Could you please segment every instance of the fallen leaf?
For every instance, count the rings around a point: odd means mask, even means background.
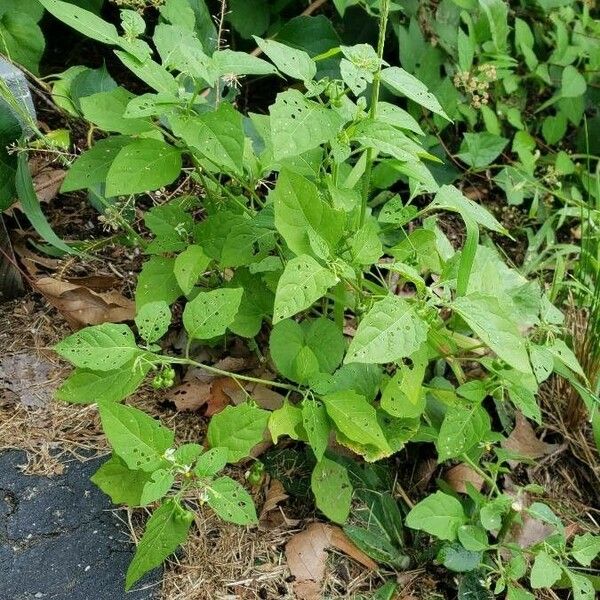
[[[278,479],[271,479],[269,486],[266,493],[265,501],[262,507],[259,517],[259,527],[262,529],[273,529],[279,526],[284,522],[285,518],[281,510],[278,505],[289,497],[283,485]]]
[[[321,588],[324,577],[327,558],[326,549],[334,547],[346,554],[369,569],[373,570],[377,569],[377,564],[353,544],[339,527],[320,523],[313,523],[305,530],[293,536],[286,545],[285,551],[288,567],[295,580],[293,585],[297,600],[318,600],[321,596]]]
[[[135,303],[116,291],[99,293],[84,286],[75,284],[49,277],[43,277],[33,282],[33,287],[43,295],[48,303],[56,308],[62,314],[73,329],[78,329],[90,325],[95,325],[107,322],[117,323],[130,320],[135,317]]]
[[[515,422],[515,426],[508,438],[501,443],[502,447],[516,454],[532,459],[540,458],[553,452],[558,448],[558,445],[544,442],[538,439],[531,425],[521,413],[517,413]],[[510,461],[513,466],[519,463],[517,461]]]
[[[192,411],[197,410],[209,402],[211,391],[211,384],[199,381],[194,379],[184,381],[178,385],[168,390],[166,399],[173,402],[179,411]]]
[[[459,493],[467,493],[466,483],[471,483],[476,490],[481,490],[484,483],[484,479],[468,465],[461,463],[448,470],[444,478],[446,482],[453,490]]]
[[[240,389],[239,384],[233,379],[229,377],[217,377],[211,383],[211,391],[205,415],[209,417],[223,410],[225,407],[231,403],[231,396],[228,394]]]
[[[53,364],[34,354],[26,353],[20,353],[6,356],[0,359],[0,391],[7,391],[12,392],[23,406],[30,408],[42,408],[52,401],[55,390],[58,386],[58,380],[52,381],[51,375],[55,368]]]
[[[36,194],[40,202],[49,202],[56,197],[59,191],[66,174],[65,170],[58,168],[44,168],[33,176],[33,181]]]

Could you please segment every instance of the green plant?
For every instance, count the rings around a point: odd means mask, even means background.
[[[427,166],[440,161],[423,147],[421,126],[405,109],[380,99],[382,87],[444,120],[445,110],[422,82],[403,69],[383,62],[389,2],[379,4],[380,34],[377,50],[366,44],[336,46],[313,58],[303,51],[273,40],[255,39],[271,62],[233,50],[217,50],[185,0],[165,0],[151,41],[139,13],[122,12],[121,34],[114,25],[58,0],[40,0],[47,10],[87,36],[114,47],[117,58],[153,91],[138,96],[119,86],[73,99],[85,119],[107,134],[72,163],[62,191],[89,189],[108,206],[188,178],[203,186],[203,197],[178,196],[145,212],[144,222],[154,238],[140,243],[147,258],[138,280],[136,331],[126,325],[105,324],[83,329],[59,343],[55,350],[77,368],[57,393],[61,401],[97,403],[114,458],[94,478],[115,502],[137,506],[157,503],[127,578],[127,587],[178,547],[191,523],[193,504],[206,501],[223,518],[245,524],[256,520],[250,499],[233,481],[198,469],[205,456],[219,456],[218,467],[247,458],[268,429],[274,444],[282,435],[309,445],[315,460],[310,484],[319,510],[333,522],[344,523],[362,490],[354,490],[353,466],[329,447],[331,436],[369,463],[394,455],[410,441],[434,443],[440,462],[462,460],[483,476],[489,487],[489,498],[474,494],[475,509],[467,516],[460,501],[438,491],[409,513],[408,525],[455,542],[459,525],[471,526],[474,539],[484,545],[477,519],[488,505],[504,507],[508,499],[497,490],[497,478],[504,468],[498,444],[505,436],[493,424],[483,400],[489,399],[507,429],[516,411],[539,423],[542,417],[534,394],[556,368],[584,382],[582,371],[571,350],[560,339],[562,317],[538,282],[528,280],[503,262],[486,232],[508,233],[492,214],[450,185],[439,185]],[[153,372],[157,389],[173,383],[173,369],[192,367],[275,388],[288,395],[282,407],[269,412],[251,399],[216,414],[209,422],[205,454],[196,444],[173,449],[173,434],[139,411],[119,404]],[[279,377],[274,380],[226,371],[195,359],[198,345],[226,345],[232,334],[245,339],[261,358],[267,351]],[[280,75],[298,83],[279,93],[267,114],[242,115],[234,106],[238,77]],[[158,343],[170,328],[173,303],[182,302],[187,345],[182,355],[165,354]],[[437,225],[437,214],[456,212],[465,222],[467,237],[463,249],[455,249]],[[443,536],[417,518],[419,511],[442,500]],[[403,180],[405,193],[396,195],[381,183],[390,175]],[[318,77],[320,62],[334,58],[337,72]],[[403,536],[398,536],[384,550],[399,553]],[[497,566],[498,585],[508,585],[504,567]],[[352,328],[349,344],[344,334],[345,324]],[[582,583],[580,598],[591,598]],[[153,60],[152,41],[161,62]]]

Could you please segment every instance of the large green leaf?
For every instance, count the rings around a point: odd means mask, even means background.
[[[319,238],[325,241],[332,249],[341,237],[345,218],[343,213],[334,210],[322,199],[316,186],[306,178],[289,171],[282,171],[279,177],[275,188],[270,195],[275,207],[275,226],[286,242],[289,248],[297,255],[306,254],[313,254],[311,238]]]
[[[141,350],[137,346],[131,329],[127,325],[121,324],[106,323],[84,328],[61,341],[54,348],[57,353],[79,368],[103,371],[109,371],[117,369],[141,354]]]
[[[251,497],[245,489],[237,482],[227,476],[223,476],[209,483],[206,488],[207,503],[220,517],[226,521],[241,525],[248,525],[257,522],[257,517],[253,501]]]
[[[99,140],[88,150],[81,154],[69,169],[61,187],[61,192],[69,192],[81,189],[90,188],[105,182],[110,166],[121,149],[131,142],[131,138],[124,136],[113,136]]]
[[[270,413],[267,411],[247,403],[236,406],[228,406],[222,411],[213,416],[209,424],[207,435],[207,440],[211,448],[223,447],[228,449],[228,462],[234,463],[248,457],[252,449],[263,440]]]
[[[169,305],[163,300],[157,300],[143,305],[138,311],[135,320],[139,335],[148,343],[154,342],[161,338],[168,330],[172,317]]]
[[[14,62],[23,66],[37,75],[39,66],[45,47],[45,42],[43,34],[35,19],[29,14],[24,13],[19,10],[10,10],[0,15],[0,52],[8,57]]]
[[[191,301],[186,304],[183,314],[183,322],[186,330],[192,339],[209,339],[223,334],[234,319],[238,311],[242,298],[243,288],[223,288],[205,292],[201,292]]]
[[[311,488],[315,497],[317,507],[327,518],[336,523],[344,524],[349,516],[353,491],[349,476],[346,468],[336,462],[323,457],[316,465],[311,475]]]
[[[362,320],[351,343],[346,356],[345,362],[375,363],[384,364],[409,356],[419,348],[426,338],[428,327],[427,323],[416,313],[416,306],[399,297],[390,295],[375,304]]]
[[[413,507],[406,517],[406,525],[412,529],[423,530],[439,539],[452,541],[456,540],[459,527],[465,524],[467,519],[462,506],[456,498],[439,491],[430,495]]]
[[[504,311],[495,297],[483,295],[478,293],[474,293],[453,300],[452,307],[471,328],[476,335],[505,362],[519,371],[530,373],[531,369],[527,350],[526,339],[522,336],[513,320]]]
[[[193,519],[193,513],[181,508],[175,499],[170,499],[162,504],[152,515],[148,522],[143,536],[140,541],[133,559],[128,568],[126,579],[126,589],[128,590],[147,572],[160,565],[164,559],[176,550],[178,546],[184,542]]]
[[[486,439],[490,431],[490,419],[486,410],[478,405],[471,408],[456,406],[449,407],[442,423],[436,442],[439,462],[458,457]]]
[[[133,507],[141,505],[141,498],[145,486],[150,480],[150,473],[140,470],[131,470],[123,460],[116,455],[112,455],[110,459],[103,464],[94,474],[91,478],[91,481],[110,497],[114,504],[124,504],[128,506]]]
[[[181,116],[171,117],[170,122],[174,134],[182,139],[186,144],[218,166],[238,174],[243,172],[244,133],[242,123],[242,115],[226,102],[222,102],[216,111],[206,113],[200,116]]]
[[[420,105],[447,119],[448,117],[442,108],[436,97],[428,91],[427,87],[418,79],[400,67],[389,67],[381,70],[381,80],[383,84],[395,93],[403,95]]]
[[[257,44],[282,73],[303,81],[308,81],[312,80],[316,73],[316,64],[306,52],[291,47],[272,40],[266,40],[255,37]]]
[[[179,176],[182,165],[181,152],[176,148],[156,139],[138,139],[121,149],[110,166],[106,180],[106,195],[110,197],[122,195],[135,194],[155,190],[172,183]]]
[[[173,303],[182,293],[174,273],[175,259],[157,256],[153,256],[144,264],[138,278],[135,295],[136,305],[138,309],[148,302],[163,300],[169,304]]]
[[[165,461],[164,453],[174,445],[174,431],[163,426],[149,415],[142,411],[132,407],[113,402],[100,404],[99,409],[103,430],[115,454],[119,456],[127,465],[130,469],[151,472],[161,467]]]
[[[329,436],[331,429],[330,421],[325,407],[322,402],[315,400],[304,400],[302,407],[302,417],[304,429],[306,432],[310,446],[314,453],[318,462],[322,459],[329,442]]]
[[[279,280],[275,297],[273,320],[274,324],[299,312],[308,308],[316,301],[325,295],[328,289],[337,283],[338,279],[330,270],[322,266],[309,255],[301,255],[289,261],[286,266],[284,271]]]
[[[276,160],[297,156],[330,141],[336,137],[343,124],[343,119],[338,113],[318,103],[308,99],[300,92],[296,90],[288,90],[278,94],[275,102],[270,109],[271,134],[274,156]]]
[[[362,396],[351,390],[336,392],[323,396],[322,398],[329,416],[341,432],[351,440],[366,445],[370,445],[385,451],[389,451],[389,445],[378,421],[375,408]]]

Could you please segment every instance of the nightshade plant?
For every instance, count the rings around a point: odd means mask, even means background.
[[[273,40],[255,38],[268,60],[218,47],[197,10],[198,2],[166,0],[151,38],[139,13],[123,10],[121,28],[58,0],[39,0],[48,11],[87,36],[114,47],[118,59],[152,91],[138,96],[119,86],[81,98],[77,105],[83,117],[107,134],[72,163],[62,191],[88,189],[109,208],[130,197],[168,186],[184,175],[203,185],[204,197],[180,196],[146,211],[145,224],[155,237],[141,247],[147,258],[136,286],[137,326],[106,324],[85,328],[59,343],[55,350],[77,368],[57,393],[62,401],[97,404],[113,455],[93,479],[118,504],[155,507],[127,576],[127,588],[174,551],[185,538],[194,515],[188,505],[191,492],[224,519],[244,525],[257,521],[251,498],[237,482],[217,473],[227,464],[246,459],[268,429],[275,443],[283,435],[309,445],[316,460],[311,482],[318,509],[334,523],[346,523],[354,494],[347,464],[329,447],[332,437],[370,463],[394,455],[410,440],[434,443],[440,461],[461,460],[483,475],[488,487],[487,494],[471,494],[477,509],[442,491],[425,499],[408,514],[407,525],[444,539],[444,564],[461,572],[491,563],[503,521],[516,513],[496,484],[509,454],[498,446],[504,435],[494,429],[483,399],[490,399],[506,428],[517,410],[536,422],[542,419],[535,392],[556,368],[574,378],[584,376],[570,349],[558,337],[563,318],[536,281],[529,281],[502,261],[485,231],[508,234],[493,215],[450,185],[439,186],[427,166],[437,160],[421,146],[421,127],[407,111],[378,97],[383,87],[443,119],[446,113],[424,84],[401,68],[384,63],[383,54],[389,2],[381,1],[378,49],[365,44],[335,47],[317,57]],[[215,415],[209,423],[205,449],[193,443],[174,448],[174,434],[145,413],[121,403],[152,373],[156,388],[172,384],[174,367],[192,366],[242,381],[256,381],[287,393],[285,404],[274,412],[261,408],[250,398]],[[270,357],[279,378],[265,381],[195,361],[194,348],[235,334],[255,345],[268,332]],[[235,107],[236,79],[245,75],[280,76],[295,84],[279,94],[267,113],[242,115]],[[158,342],[168,332],[176,300],[184,303],[182,319],[188,342],[182,355],[163,354]],[[464,247],[456,251],[437,224],[438,215],[451,211],[461,216],[467,231]],[[400,174],[408,190],[402,197],[389,191],[372,192],[373,171],[383,164]],[[520,576],[500,571],[497,588],[521,593]],[[545,554],[558,565],[564,553],[561,545]],[[334,59],[336,70],[319,76],[322,61]],[[356,326],[350,343],[344,333],[345,325]],[[476,379],[465,367],[475,364],[481,369]]]

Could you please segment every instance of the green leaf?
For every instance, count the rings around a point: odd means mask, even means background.
[[[122,459],[130,469],[151,472],[161,467],[164,463],[164,453],[174,445],[174,433],[144,412],[132,407],[116,403],[106,403],[98,405],[103,429],[114,453]]]
[[[143,305],[138,312],[135,318],[135,322],[137,326],[139,335],[148,343],[154,342],[161,338],[168,330],[171,320],[172,315],[168,304],[163,299],[158,301],[150,302]]]
[[[266,0],[230,0],[228,18],[235,30],[244,38],[251,39],[253,35],[261,35],[267,30],[270,20],[270,14],[269,5]]]
[[[275,298],[273,320],[274,324],[297,313],[310,307],[315,302],[326,294],[327,290],[338,282],[338,278],[330,271],[321,265],[309,255],[299,255],[288,262],[278,282]]]
[[[189,245],[186,249],[176,257],[173,272],[179,286],[185,295],[189,294],[193,289],[199,278],[206,270],[211,261],[210,257],[207,256],[201,246],[195,245]]]
[[[379,228],[376,221],[371,219],[366,221],[364,225],[354,232],[351,238],[351,242],[350,251],[352,255],[353,263],[360,266],[365,265],[370,265],[377,263],[383,252],[382,244],[379,235]]]
[[[194,222],[190,214],[187,213],[181,205],[170,202],[153,207],[144,214],[145,224],[156,237],[146,246],[145,251],[150,254],[159,254],[164,253],[177,252],[188,248],[188,239],[194,227]]]
[[[117,87],[108,91],[86,96],[80,99],[80,104],[84,118],[106,131],[112,131],[127,135],[139,134],[153,130],[152,122],[148,119],[136,118],[125,118],[124,114],[128,104],[136,96],[122,87]]]
[[[416,313],[416,307],[399,297],[390,295],[375,304],[362,320],[351,343],[344,362],[377,363],[382,364],[394,361],[412,355],[426,339],[428,326]]]
[[[320,197],[318,189],[313,183],[306,178],[289,171],[282,171],[277,181],[276,187],[268,197],[274,202],[275,216],[275,226],[286,242],[288,246],[296,255],[313,254],[311,242],[311,233],[323,239],[328,244],[329,248],[334,248],[342,235],[345,218],[343,213],[334,210]]]
[[[413,529],[422,530],[442,540],[456,541],[459,527],[465,524],[467,520],[461,503],[454,497],[439,491],[424,499],[411,509],[406,518],[406,525]]]
[[[70,254],[77,254],[74,250],[56,235],[47,220],[41,209],[40,202],[37,196],[29,169],[27,153],[22,151],[18,156],[15,183],[16,192],[21,204],[21,208],[34,228],[46,242],[61,251]],[[8,166],[8,173],[11,174],[12,166]]]
[[[573,98],[585,94],[587,87],[585,79],[581,73],[572,65],[568,65],[563,69],[561,83],[561,96],[564,98]]]
[[[208,112],[198,116],[174,116],[170,118],[170,124],[174,134],[182,139],[188,146],[202,155],[219,167],[237,174],[243,173],[244,134],[242,122],[242,115],[226,102],[222,102],[216,111]]]
[[[203,447],[196,443],[185,443],[177,448],[173,455],[173,459],[177,464],[186,466],[190,468],[203,451]]]
[[[533,595],[522,588],[513,587],[513,586],[509,584],[507,589],[507,593],[506,600],[535,600],[535,597]]]
[[[173,485],[175,477],[170,471],[161,468],[156,470],[151,473],[151,476],[144,486],[140,500],[140,506],[146,506],[153,503],[162,498],[169,492]]]
[[[379,102],[377,105],[377,119],[383,122],[398,128],[408,130],[419,135],[424,135],[424,132],[416,120],[405,110],[395,105],[385,102]]]
[[[545,551],[541,550],[536,554],[530,575],[530,584],[533,589],[549,588],[560,579],[562,572],[561,566],[554,560]]]
[[[353,489],[346,468],[334,461],[322,457],[313,470],[311,478],[311,488],[315,497],[317,507],[327,518],[336,523],[341,524],[345,523],[349,515],[350,511]]]
[[[71,335],[57,344],[54,349],[59,355],[68,360],[77,367],[85,369],[93,369],[99,371],[109,371],[117,369],[126,363],[132,360],[141,353],[135,342],[131,329],[127,325],[119,324],[106,323],[98,325],[87,327]]]
[[[201,292],[191,301],[186,304],[183,314],[183,322],[186,330],[192,339],[209,339],[224,334],[228,326],[233,322],[240,305],[243,293],[243,288],[223,288],[205,292]]]
[[[573,540],[571,551],[572,557],[581,565],[589,567],[594,559],[597,557],[600,552],[600,536],[587,532],[582,535],[576,535]]]
[[[117,51],[115,53],[122,63],[136,75],[141,80],[151,88],[158,92],[171,97],[177,96],[179,87],[176,79],[162,66],[150,59],[140,60],[128,52]]]
[[[110,166],[106,180],[106,195],[110,197],[122,195],[135,194],[158,189],[171,183],[176,180],[180,173],[182,165],[181,152],[176,148],[156,139],[138,139],[121,149]]]
[[[313,79],[317,70],[316,64],[306,52],[291,47],[272,40],[267,40],[254,36],[255,41],[259,47],[281,72],[293,78],[306,82]]]
[[[489,546],[488,536],[485,530],[478,526],[474,525],[461,525],[458,530],[458,539],[465,549],[472,551],[479,552],[487,550]]]
[[[382,409],[389,414],[399,418],[419,418],[425,409],[426,399],[422,386],[425,373],[428,363],[426,353],[418,352],[411,357],[413,364],[412,368],[402,363],[395,374],[388,382],[382,392],[380,403]]]
[[[405,96],[416,103],[445,118],[450,120],[433,94],[428,91],[427,86],[418,79],[400,67],[391,67],[381,70],[381,82],[394,93]]]
[[[212,57],[216,68],[220,76],[265,75],[273,74],[277,72],[276,68],[266,61],[257,57],[244,52],[235,51],[228,49],[224,49],[214,53]]]
[[[270,108],[270,120],[274,159],[279,160],[300,155],[325,143],[335,138],[343,125],[343,119],[338,113],[314,101],[305,98],[302,93],[296,90],[288,90],[278,94],[275,102]]]
[[[38,0],[54,16],[86,37],[111,45],[119,45],[119,36],[115,26],[105,21],[91,12],[74,5],[69,2],[65,2],[58,0]]]
[[[491,164],[500,154],[508,144],[509,140],[500,136],[487,132],[482,132],[478,133],[464,133],[463,140],[460,147],[460,151],[456,156],[468,165],[476,169],[483,168]]]
[[[573,591],[573,600],[594,600],[596,597],[594,586],[592,582],[589,578],[582,574],[577,573],[569,569],[564,569],[571,583]]]
[[[34,73],[38,74],[39,64],[45,50],[45,42],[43,33],[36,21],[31,15],[23,13],[20,9],[6,11],[0,15],[0,52],[16,63],[23,66]]]
[[[206,487],[207,503],[223,520],[240,525],[246,525],[258,522],[253,501],[249,494],[240,484],[229,477],[223,476],[213,481]]]
[[[126,589],[128,590],[147,572],[158,566],[184,542],[193,519],[192,513],[180,507],[176,500],[170,499],[162,504],[152,515],[146,525],[146,529],[140,541],[133,559],[128,568],[126,579]]]
[[[282,407],[273,411],[269,418],[268,426],[274,444],[277,444],[280,436],[287,436],[295,440],[307,441],[307,436],[303,426],[303,418],[302,409],[285,399]]]
[[[154,301],[163,300],[170,305],[182,294],[182,290],[178,286],[174,273],[175,259],[155,256],[149,259],[143,266],[138,278],[135,295],[135,299],[138,310],[146,303]]]
[[[324,405],[320,401],[314,400],[304,400],[302,404],[302,422],[308,438],[309,444],[315,455],[318,462],[322,459],[328,445],[331,427],[328,415]]]
[[[88,150],[81,154],[70,167],[61,187],[61,192],[69,192],[92,187],[105,182],[110,166],[121,149],[131,142],[131,138],[124,136],[111,136],[111,137],[99,140]]]
[[[504,312],[496,298],[477,293],[455,299],[451,306],[456,313],[468,324],[476,335],[504,361],[517,370],[526,373],[530,373],[531,369],[528,356],[526,342],[512,319]]]
[[[466,453],[479,443],[485,439],[491,428],[490,418],[486,410],[477,404],[469,409],[458,406],[449,406],[441,426],[436,444],[438,455],[438,463],[449,459],[454,458]]]
[[[226,466],[229,454],[229,450],[224,447],[215,447],[206,451],[200,456],[194,469],[194,472],[200,477],[212,477],[222,470]]]
[[[547,144],[552,145],[557,143],[565,136],[567,128],[567,120],[563,113],[557,113],[559,114],[547,116],[542,123],[542,134]]]
[[[362,396],[351,390],[332,393],[321,397],[329,416],[339,430],[352,441],[367,445],[371,445],[384,451],[390,451],[389,445],[378,421],[375,408]]]
[[[114,504],[124,504],[130,507],[140,506],[142,494],[145,486],[150,480],[150,474],[141,470],[131,470],[122,459],[116,455],[112,455],[110,459],[103,464],[94,474],[90,480],[106,494],[110,496],[111,500]]]
[[[270,412],[246,403],[236,406],[228,406],[222,411],[213,416],[208,427],[207,438],[209,444],[212,448],[219,447],[224,447],[228,449],[228,462],[234,463],[248,457],[255,446],[262,441],[269,417]]]
[[[455,187],[451,185],[444,185],[439,190],[429,208],[436,208],[449,210],[459,213],[466,220],[471,220],[493,231],[506,234],[506,230],[487,209],[466,197]]]
[[[450,543],[443,546],[439,551],[436,558],[442,564],[448,569],[452,571],[462,573],[472,571],[480,565],[483,557],[482,552],[472,551],[464,548],[461,544],[455,543]]]
[[[138,367],[133,360],[117,369],[99,372],[83,369],[76,369],[66,380],[57,391],[55,396],[59,400],[71,403],[84,404],[107,402],[118,402],[132,394],[141,384],[150,368],[148,364],[141,363]]]
[[[510,509],[510,499],[505,496],[500,496],[490,502],[488,502],[480,509],[480,521],[485,529],[491,532],[496,532],[502,527],[502,518]]]

